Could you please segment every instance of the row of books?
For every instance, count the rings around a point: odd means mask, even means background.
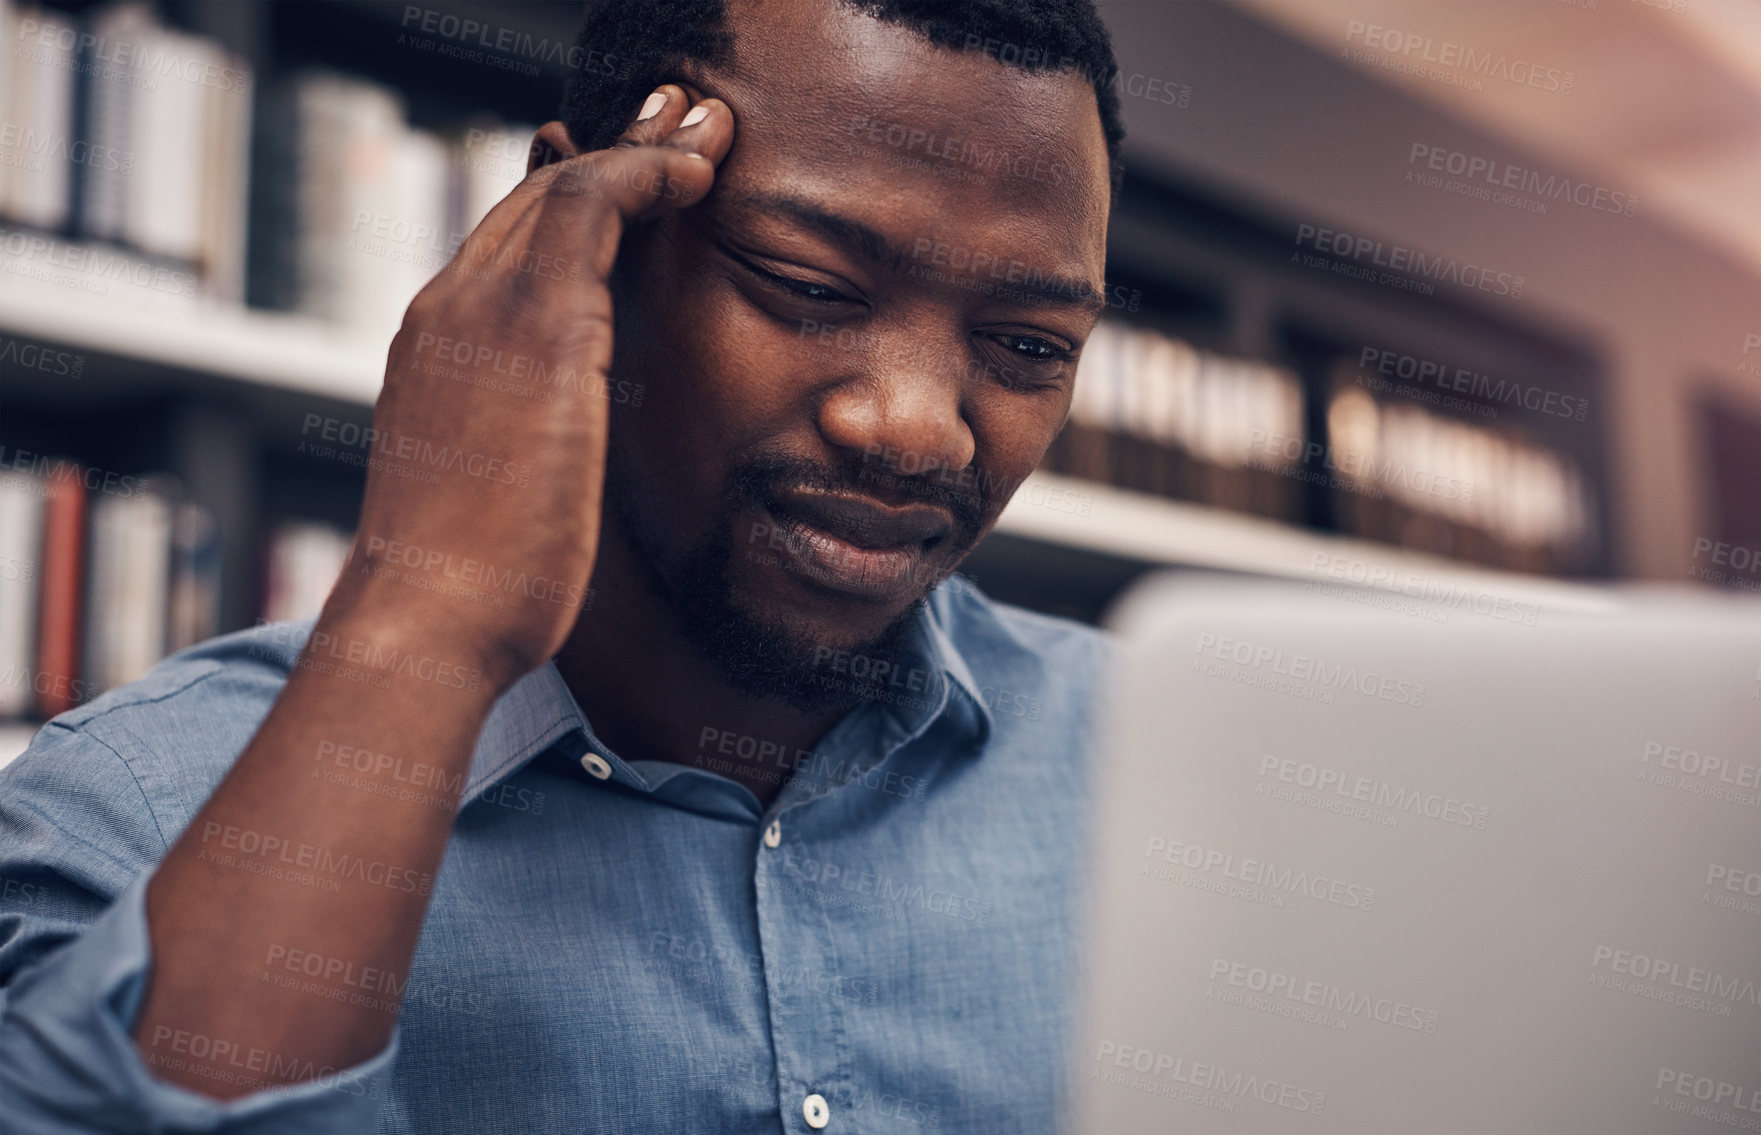
[[[366,336],[383,338],[395,330],[409,301],[488,211],[523,177],[533,129],[482,116],[442,133],[411,128],[403,97],[391,87],[330,71],[301,72],[278,81],[259,98],[258,79],[247,62],[211,39],[167,28],[144,2],[101,7],[85,18],[12,0],[0,2],[0,168],[0,272],[146,302],[200,298],[301,312]]]
[[[214,636],[220,629],[221,533],[211,512],[187,498],[177,480],[165,475],[121,476],[70,462],[35,459],[0,471],[0,718],[50,717],[141,676],[164,655]],[[318,612],[346,558],[349,536],[333,528],[300,522],[276,527],[266,549],[265,619],[303,618]]]
[[[254,80],[250,66],[212,40],[164,27],[144,3],[117,4],[80,19],[49,9],[0,0],[0,31],[7,46],[0,64],[0,216],[61,238],[52,245],[8,239],[3,246],[9,272],[58,271],[92,285],[127,280],[141,296],[209,296],[238,303],[244,296],[249,144]],[[131,253],[101,256],[94,268],[89,245]]]
[[[1299,380],[1291,371],[1268,364],[1204,351],[1154,330],[1104,319],[1097,324],[1084,347],[1068,422],[1042,463],[1047,470],[1165,496],[1299,523],[1304,520],[1301,487],[1280,472],[1290,463],[1266,444],[1268,439],[1303,435],[1303,398]]]
[[[397,328],[410,299],[450,258],[472,229],[524,176],[534,127],[506,125],[490,117],[477,118],[444,135],[410,127],[403,98],[394,88],[328,71],[296,74],[272,93],[258,164],[277,173],[264,187],[254,225],[259,253],[253,264],[252,302],[268,307],[298,311],[365,334],[388,337]]]
[[[1327,409],[1327,445],[1314,444],[1305,425],[1303,386],[1294,372],[1276,365],[1206,352],[1156,330],[1102,320],[1085,345],[1068,423],[1044,461],[1050,471],[1296,523],[1307,522],[1307,497],[1316,485],[1331,497],[1334,520],[1344,532],[1519,570],[1570,571],[1591,560],[1599,537],[1590,481],[1570,458],[1524,437],[1515,427],[1495,427],[1426,409],[1407,400],[1376,398],[1358,382],[1349,358],[1337,367]]]

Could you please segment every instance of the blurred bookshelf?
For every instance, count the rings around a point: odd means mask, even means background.
[[[532,126],[552,116],[570,67],[576,3],[209,0],[120,5],[0,3],[6,54],[0,116],[0,574],[0,721],[35,722],[135,676],[159,654],[222,631],[315,612],[345,554],[362,489],[359,468],[309,452],[314,421],[333,433],[368,425],[390,336],[407,301],[521,172]],[[1290,226],[1179,181],[1132,173],[1116,205],[1109,237],[1108,310],[1087,352],[1069,425],[964,570],[996,597],[1093,622],[1136,575],[1162,565],[1299,576],[1323,553],[1400,566],[1441,579],[1502,573],[1505,592],[1610,573],[1602,418],[1558,411],[1601,404],[1599,361],[1561,329],[1519,325],[1468,299],[1384,289],[1290,264]],[[1469,376],[1451,402],[1400,374],[1408,359]],[[463,50],[443,32],[471,22],[516,48]]]

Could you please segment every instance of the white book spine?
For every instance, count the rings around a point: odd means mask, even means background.
[[[38,477],[22,472],[0,471],[0,716],[21,716],[31,711],[34,700],[35,635],[34,627],[42,576],[41,547],[43,516],[43,487]]]

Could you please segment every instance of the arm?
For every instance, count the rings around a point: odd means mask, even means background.
[[[597,547],[607,414],[602,382],[556,384],[547,398],[516,397],[473,378],[507,379],[483,363],[519,353],[580,374],[604,376],[612,354],[609,276],[626,223],[703,198],[733,136],[726,105],[707,99],[708,118],[672,133],[687,111],[685,92],[669,86],[666,107],[628,132],[625,145],[536,169],[471,235],[451,265],[414,300],[390,352],[386,384],[376,408],[367,492],[352,556],[285,690],[234,768],[165,857],[146,898],[155,965],[133,1038],[148,1062],[185,1037],[204,1037],[212,1053],[261,1053],[267,1082],[289,1082],[361,1061],[387,1045],[395,1017],[382,1005],[291,993],[264,979],[267,964],[299,949],[325,971],[373,969],[403,988],[454,813],[313,779],[313,755],[324,745],[348,745],[436,766],[455,803],[479,731],[498,694],[561,648],[580,607],[514,590],[474,598],[408,586],[409,564],[474,561],[566,583],[565,596],[584,592]],[[163,1075],[197,1091],[228,1098],[257,1086],[223,1082],[189,1042]],[[259,869],[271,855],[290,870],[280,879]]]
[[[34,1099],[47,1130],[91,1130],[99,1112],[127,1127],[195,1124],[193,1103],[207,1100],[199,1127],[236,1130],[231,1118],[267,1114],[253,1091],[286,1100],[364,1060],[382,1070],[397,1008],[290,992],[265,979],[289,951],[385,975],[380,988],[402,989],[451,827],[452,809],[388,797],[311,775],[323,745],[348,745],[431,765],[442,805],[457,801],[478,731],[499,693],[557,651],[575,622],[579,603],[484,586],[478,596],[438,593],[399,576],[421,572],[398,549],[421,549],[418,563],[473,561],[565,583],[562,596],[580,596],[591,574],[598,536],[607,413],[602,383],[562,382],[529,399],[483,383],[497,351],[538,358],[549,368],[602,376],[611,359],[611,300],[606,284],[626,224],[703,199],[733,136],[726,105],[706,99],[707,118],[674,133],[687,108],[684,92],[671,86],[663,110],[633,124],[618,148],[575,157],[559,131],[549,139],[569,157],[535,171],[474,231],[452,264],[413,301],[388,359],[359,531],[349,563],[281,695],[233,767],[152,873],[79,936],[30,959],[0,995],[0,1098]],[[302,1130],[340,1116],[321,1105],[298,1114]],[[167,1093],[149,1100],[137,1084],[143,1065]]]

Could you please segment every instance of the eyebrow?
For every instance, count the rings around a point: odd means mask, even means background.
[[[902,276],[914,263],[928,267],[920,245],[915,250],[889,238],[860,221],[835,213],[812,201],[784,193],[749,190],[732,197],[729,204],[781,214],[839,244],[852,248],[863,258]],[[1031,295],[1047,305],[1073,309],[1086,313],[1100,313],[1107,306],[1104,292],[1084,278],[1058,273],[1047,273],[1022,264],[1028,271],[1021,280],[1009,280],[1006,274],[996,277],[999,287]]]

